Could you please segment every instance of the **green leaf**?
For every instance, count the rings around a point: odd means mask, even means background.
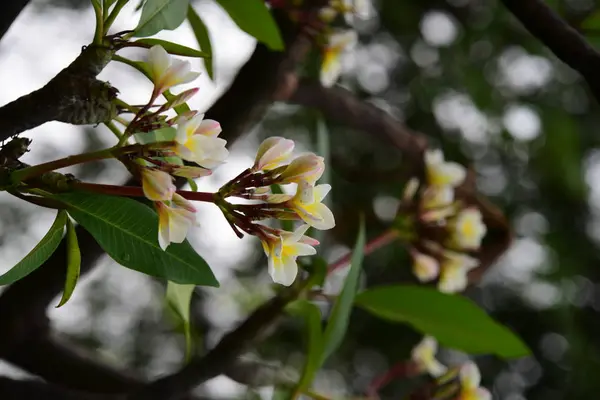
[[[156,45],[160,45],[170,54],[171,54],[189,57],[196,57],[203,58],[212,57],[208,53],[185,46],[171,42],[159,39],[145,38],[144,39],[140,39],[134,42],[145,45],[149,47]]]
[[[461,296],[442,293],[435,289],[425,287],[406,285],[399,285],[374,288],[366,291],[357,296],[356,301],[357,305],[377,316],[391,321],[407,323],[423,333],[434,336],[442,345],[472,354],[493,353],[505,358],[519,357],[529,355],[530,351],[520,338],[506,327],[496,322],[480,308],[470,300]]]
[[[343,287],[333,307],[324,335],[324,347],[322,355],[322,364],[336,350],[342,342],[347,330],[354,301],[359,285],[359,280],[362,267],[366,237],[364,222],[364,218],[361,218],[358,236],[356,241],[351,260],[351,265]]]
[[[81,254],[75,229],[71,220],[67,217],[66,226],[67,264],[67,266],[65,285],[62,298],[56,308],[58,308],[65,304],[69,300],[73,293],[79,277],[80,276]]]
[[[306,300],[301,299],[293,302],[287,306],[286,311],[292,315],[301,317],[304,319],[307,331],[307,348],[307,354],[302,375],[296,389],[296,393],[302,392],[310,386],[321,365],[321,356],[323,348],[323,334],[321,328],[321,313],[319,308],[314,304]]]
[[[208,56],[203,61],[207,72],[210,78],[214,81],[214,73],[212,53],[212,47],[210,38],[207,27],[191,5],[189,5],[187,17],[195,36],[199,46]]]
[[[278,27],[264,1],[265,0],[216,0],[229,15],[236,24],[244,31],[254,37],[260,42],[264,43],[272,50],[280,51],[284,49],[284,44]]]
[[[163,128],[149,132],[137,133],[134,136],[137,142],[141,144],[146,144],[164,141],[174,141],[177,131],[174,127],[167,127]]]
[[[185,20],[189,3],[189,0],[147,0],[143,6],[142,13],[138,25],[135,29],[134,36],[139,37],[151,36],[163,30],[175,30]]]
[[[71,192],[53,196],[67,205],[69,214],[89,232],[115,261],[128,268],[181,284],[193,284],[218,287],[218,283],[207,263],[191,246],[187,240],[180,244],[173,243],[163,252],[158,243],[158,216],[153,210],[139,202],[131,199],[84,192]]]
[[[188,178],[187,177],[187,181],[190,186],[190,187],[193,192],[197,192],[198,190],[198,186],[194,179]]]
[[[188,362],[191,357],[193,348],[192,347],[190,313],[190,307],[192,296],[196,285],[184,284],[179,284],[169,281],[167,284],[166,297],[167,303],[169,306],[179,317],[183,323],[186,342],[186,358]]]
[[[596,30],[600,28],[600,10],[592,13],[587,16],[581,23],[581,27],[585,30]]]
[[[294,395],[294,392],[290,389],[286,387],[275,387],[273,393],[271,400],[292,400]]]
[[[68,218],[66,212],[59,211],[52,225],[46,234],[41,240],[22,260],[11,269],[4,274],[0,276],[0,285],[6,285],[11,284],[23,278],[38,268],[54,253],[61,241],[64,231],[64,227]]]

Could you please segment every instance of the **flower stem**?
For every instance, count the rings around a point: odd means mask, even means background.
[[[109,122],[105,123],[105,125],[116,137],[119,141],[122,136],[122,133],[113,122]]]
[[[116,4],[111,12],[105,20],[104,23],[104,32],[108,32],[114,21],[122,9],[128,1],[129,0],[118,0],[117,4]],[[109,10],[105,10],[106,13]]]
[[[145,197],[142,187],[134,186],[125,186],[101,184],[97,184],[81,182],[74,182],[71,187],[86,191],[118,196],[133,197]],[[196,201],[214,203],[215,201],[215,194],[208,192],[196,192],[180,190],[176,192],[186,199]]]
[[[364,248],[364,255],[368,255],[381,248],[397,240],[398,236],[398,232],[393,229],[389,229],[367,243]],[[352,256],[352,252],[348,252],[348,253],[340,258],[336,261],[329,265],[328,270],[328,274],[330,274],[337,269],[345,266],[350,263]]]
[[[95,44],[102,44],[103,29],[104,25],[103,20],[103,16],[102,7],[99,0],[91,1],[93,7],[96,19],[96,25],[94,37],[93,42]]]
[[[25,181],[30,178],[38,176],[44,173],[82,163],[104,159],[110,158],[114,157],[115,148],[109,148],[102,150],[70,156],[60,159],[22,169],[12,172],[11,177],[12,181],[16,183]]]

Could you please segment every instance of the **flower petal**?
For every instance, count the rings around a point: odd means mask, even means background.
[[[469,389],[474,389],[478,387],[481,381],[481,377],[479,369],[475,363],[471,361],[469,361],[462,365],[459,375],[462,387]]]
[[[327,184],[321,184],[314,187],[314,201],[317,202],[322,202],[322,201],[327,195],[330,191],[331,189],[331,185]]]
[[[277,283],[281,284],[285,286],[290,286],[294,281],[298,273],[298,268],[297,263],[295,257],[283,257],[280,266],[274,275],[273,280]]]
[[[196,136],[197,134],[203,135],[211,137],[215,137],[219,135],[222,131],[220,123],[214,120],[210,119],[206,119],[201,122],[195,132]]]

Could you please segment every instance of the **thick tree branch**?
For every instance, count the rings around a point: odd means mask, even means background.
[[[203,357],[198,357],[177,372],[159,379],[131,395],[127,400],[174,400],[179,399],[186,393],[195,387],[208,380],[225,373],[235,364],[237,359],[255,343],[269,333],[277,322],[287,304],[297,296],[297,289],[292,288],[284,291],[261,306],[256,310],[237,328],[223,337],[219,343]]]
[[[73,343],[53,337],[44,336],[24,342],[21,346],[15,347],[4,357],[7,361],[27,371],[48,381],[76,390],[98,393],[125,393],[143,385],[143,380],[130,375],[125,371],[119,370],[101,362],[97,354],[83,350]]]
[[[60,400],[120,400],[114,396],[92,394],[81,392],[77,392],[68,390],[61,387],[37,381],[29,380],[16,380],[0,377],[0,398],[3,400],[23,400],[27,399]]]
[[[0,41],[16,19],[22,11],[28,4],[30,0],[13,0],[5,2],[2,6],[2,13],[0,13]]]
[[[597,100],[600,101],[600,64],[600,53],[593,47],[573,28],[555,12],[542,0],[502,0],[507,9],[523,24],[525,28],[551,50],[558,58],[581,74],[588,84]]]

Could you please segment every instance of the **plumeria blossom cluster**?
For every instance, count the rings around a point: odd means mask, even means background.
[[[146,61],[154,86],[150,101],[134,115],[121,140],[128,140],[135,132],[136,138],[143,138],[159,128],[172,127],[177,131],[171,141],[148,143],[141,154],[131,154],[121,159],[133,174],[141,180],[144,195],[154,203],[159,216],[159,233],[158,240],[162,249],[166,249],[170,243],[180,243],[184,241],[190,228],[196,223],[195,215],[196,209],[192,203],[177,193],[173,177],[182,177],[192,179],[210,175],[211,169],[223,163],[227,157],[226,141],[217,137],[222,130],[218,122],[206,119],[203,115],[193,111],[169,120],[163,113],[188,101],[198,90],[197,88],[185,91],[173,97],[154,112],[149,111],[158,97],[174,86],[191,82],[200,75],[196,72],[192,72],[189,62],[172,59],[161,45],[151,47]],[[184,165],[183,160],[188,161],[191,165]]]
[[[463,183],[466,177],[466,169],[458,163],[445,161],[442,150],[430,150],[425,153],[425,181],[421,182],[415,178],[411,179],[406,186],[402,205],[397,220],[402,229],[407,231],[410,242],[410,250],[413,261],[413,272],[422,283],[438,279],[438,290],[448,293],[464,291],[468,283],[467,273],[478,265],[478,260],[469,254],[478,250],[487,231],[480,210],[473,206],[467,206],[460,200],[455,198],[455,189]]]
[[[435,378],[439,385],[447,385],[447,387],[440,390],[440,395],[435,398],[452,398],[458,400],[491,400],[493,395],[485,388],[480,386],[481,377],[480,372],[477,366],[473,361],[469,361],[456,368],[449,368],[438,361],[436,355],[438,348],[438,344],[434,337],[429,336],[425,336],[420,343],[415,346],[411,353],[411,360],[416,370],[416,373],[423,374],[428,374]],[[452,382],[450,385],[446,384]]]
[[[280,137],[269,137],[259,146],[254,165],[221,187],[217,193],[202,193],[203,200],[216,203],[237,235],[250,234],[259,237],[268,258],[269,272],[275,282],[288,286],[293,283],[298,273],[297,257],[315,254],[318,241],[305,235],[310,227],[322,230],[331,229],[336,224],[332,212],[322,201],[331,188],[328,184],[317,184],[325,169],[324,159],[312,153],[301,154],[293,159],[294,141]],[[210,175],[213,169],[224,163],[228,155],[225,139],[219,138],[221,127],[217,121],[205,119],[203,114],[191,111],[169,119],[161,113],[188,100],[198,89],[192,89],[175,96],[155,112],[148,112],[156,98],[173,86],[189,82],[197,77],[197,73],[191,71],[188,63],[172,59],[162,47],[157,45],[150,49],[147,62],[154,84],[151,99],[129,124],[128,130],[141,139],[145,133],[166,127],[175,128],[172,140],[151,143],[143,146],[143,154],[130,154],[122,160],[141,181],[144,195],[154,203],[159,216],[159,244],[165,251],[170,244],[183,242],[192,226],[196,225],[196,209],[190,200],[197,198],[188,192],[177,191],[173,181],[176,176],[192,179]],[[260,222],[269,218],[300,221],[301,225],[292,232],[276,229]],[[273,194],[270,188],[274,185],[295,185],[295,194]],[[249,204],[233,204],[226,200],[231,197],[250,200]]]
[[[343,29],[329,32],[325,35],[326,41],[323,51],[320,75],[321,84],[326,87],[333,86],[339,78],[342,72],[342,67],[341,58],[344,53],[353,49],[356,45],[358,41],[357,32],[353,29]],[[370,9],[370,3],[366,0],[331,0],[328,5],[321,9],[319,15],[322,21],[326,23],[330,23],[336,19],[339,15],[343,16],[347,24],[352,24],[354,17],[365,19],[369,17]]]
[[[337,82],[342,72],[342,64],[341,59],[344,53],[352,50],[358,42],[358,37],[355,29],[341,28],[331,28],[338,19],[343,19],[346,25],[352,25],[355,18],[368,19],[371,12],[371,5],[369,0],[331,0],[323,7],[319,9],[314,21],[307,17],[306,11],[302,9],[305,0],[269,0],[271,7],[278,8],[286,11],[292,20],[304,24],[318,32],[322,50],[322,58],[319,76],[321,84],[326,87],[331,87]]]
[[[322,201],[331,189],[330,185],[317,183],[324,171],[325,166],[323,158],[312,153],[301,154],[292,159],[294,141],[279,137],[269,137],[259,146],[254,165],[222,187],[218,194],[224,198],[232,196],[258,201],[256,204],[222,204],[224,213],[236,232],[242,231],[259,237],[268,258],[269,272],[275,282],[288,286],[293,283],[298,273],[297,257],[316,254],[314,246],[320,243],[316,240],[305,235],[309,227],[321,230],[327,230],[336,226],[332,212]],[[268,218],[301,221],[301,225],[293,232],[276,229],[256,222]],[[295,183],[295,194],[274,194],[271,190],[272,185],[287,185]]]

